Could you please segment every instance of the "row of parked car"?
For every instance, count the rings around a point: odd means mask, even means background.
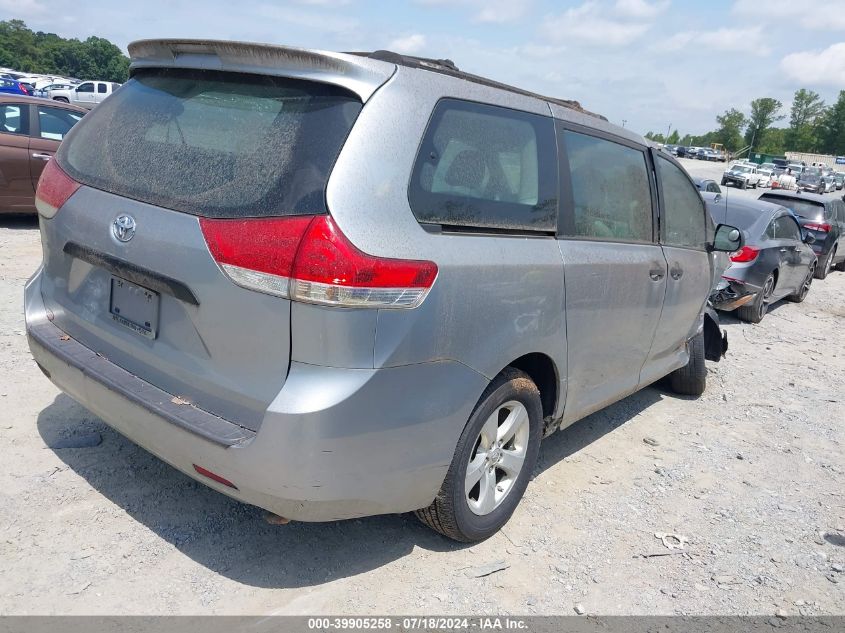
[[[757,200],[724,196],[713,180],[695,179],[714,221],[735,226],[743,232],[744,246],[728,256],[729,263],[722,258],[723,270],[713,289],[710,301],[717,310],[734,311],[745,322],[760,323],[771,305],[782,299],[794,302],[802,302],[809,292],[813,279],[825,279],[832,270],[845,271],[845,200],[800,191],[778,190],[763,193]]]
[[[99,81],[83,81],[53,76],[39,75],[28,75],[13,71],[0,69],[0,94],[12,94],[16,95],[38,97],[66,103],[89,109],[101,102],[122,84],[113,82]]]
[[[677,157],[709,161],[726,162],[728,159],[728,153],[718,144],[712,147],[707,148],[694,146],[686,146],[670,144],[665,144],[660,149]]]
[[[759,164],[748,161],[737,161],[729,166],[722,175],[721,186],[735,186],[743,189],[752,188],[767,188],[805,191],[821,194],[842,190],[845,185],[845,172],[838,172],[825,165],[816,165],[808,166],[796,163],[778,163],[770,162]]]

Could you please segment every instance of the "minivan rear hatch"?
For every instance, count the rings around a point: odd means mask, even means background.
[[[267,407],[284,384],[290,360],[290,300],[235,285],[213,258],[201,224],[214,221],[218,229],[239,231],[239,245],[267,244],[262,219],[326,214],[325,189],[333,164],[362,107],[361,96],[335,84],[290,77],[185,68],[139,68],[127,83],[77,124],[59,151],[56,164],[81,186],[52,219],[41,221],[45,255],[42,293],[55,325],[109,360],[185,402],[256,431]],[[278,244],[279,257],[287,257],[285,244]]]

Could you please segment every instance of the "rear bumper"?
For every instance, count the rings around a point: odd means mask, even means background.
[[[734,279],[729,280],[723,279],[718,285],[716,289],[711,293],[710,300],[711,305],[717,310],[724,311],[731,311],[748,303],[754,300],[757,293],[761,291],[761,287],[740,280]]]
[[[191,477],[227,495],[297,521],[324,521],[414,510],[428,505],[437,493],[449,467],[458,438],[487,379],[460,363],[445,361],[374,370],[344,369],[292,363],[284,387],[269,407],[257,433],[200,410],[171,402],[173,396],[129,373],[64,334],[48,320],[40,292],[40,275],[36,275],[26,287],[27,334],[32,355],[51,381],[121,434]],[[235,489],[197,474],[194,464],[233,482]]]

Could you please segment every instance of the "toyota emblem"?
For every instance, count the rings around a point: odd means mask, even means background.
[[[136,228],[136,221],[130,216],[125,214],[121,214],[113,221],[112,228],[112,233],[117,240],[123,242],[127,242],[133,238]]]

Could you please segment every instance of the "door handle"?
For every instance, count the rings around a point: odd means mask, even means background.
[[[664,278],[665,274],[663,269],[653,269],[649,271],[650,278],[654,281],[659,281]]]
[[[780,252],[786,253],[789,249],[785,247],[781,247],[783,248],[780,248]]]
[[[670,275],[673,280],[678,280],[683,276],[684,272],[682,268],[678,267],[676,268],[672,268],[670,271]]]
[[[50,154],[38,153],[34,153],[30,156],[35,159],[44,160],[48,160],[52,157]]]

